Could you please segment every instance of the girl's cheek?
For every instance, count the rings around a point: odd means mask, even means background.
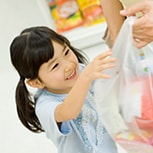
[[[64,71],[63,71],[60,69],[61,70],[57,72],[55,77],[58,81],[62,81],[64,77]]]

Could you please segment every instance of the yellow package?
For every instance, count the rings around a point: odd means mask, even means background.
[[[105,17],[104,19],[102,8],[99,0],[77,0],[78,4],[84,20],[84,24],[87,26],[95,24],[102,22],[106,21],[105,20]]]

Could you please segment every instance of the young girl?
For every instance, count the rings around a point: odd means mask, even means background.
[[[69,41],[64,37],[46,27],[33,27],[24,30],[21,34],[14,39],[10,47],[10,54],[12,63],[18,72],[20,77],[16,90],[16,100],[17,110],[19,118],[25,127],[34,132],[40,132],[44,131],[49,139],[51,139],[58,149],[58,153],[116,153],[117,151],[115,144],[99,120],[94,101],[93,80],[100,78],[108,79],[110,77],[102,72],[105,70],[114,67],[115,58],[110,58],[111,52],[108,51],[98,56],[90,63],[85,67],[87,63],[85,57],[76,48],[72,47]],[[38,90],[33,97],[27,89],[26,84]]]

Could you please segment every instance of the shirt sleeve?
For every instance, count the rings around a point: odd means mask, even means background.
[[[59,142],[62,138],[63,137],[67,135],[72,131],[71,129],[70,122],[63,122],[61,126],[61,127],[60,131],[55,120],[54,114],[55,112],[56,107],[60,104],[59,102],[55,102],[50,99],[52,98],[47,98],[49,99],[44,99],[46,100],[42,102],[38,102],[36,106],[36,114],[45,132],[47,137],[52,140],[55,144],[55,145],[59,143]]]

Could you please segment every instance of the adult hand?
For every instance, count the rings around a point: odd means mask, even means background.
[[[120,12],[121,15],[126,16],[134,16],[138,13],[141,12],[142,16],[141,16],[137,19],[133,25],[133,34],[134,42],[135,46],[139,48],[143,47],[149,43],[153,41],[153,1],[149,0],[144,0],[140,2],[125,9],[121,11]]]

